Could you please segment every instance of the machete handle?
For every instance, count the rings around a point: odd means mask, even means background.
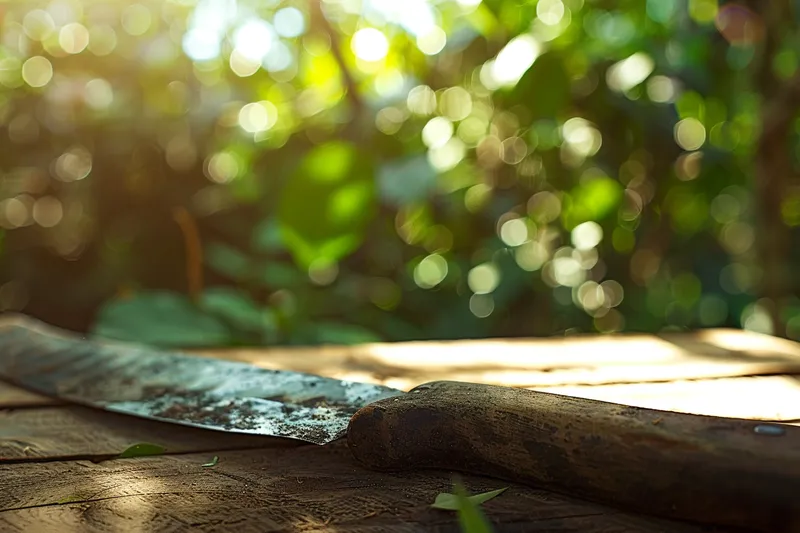
[[[473,473],[518,482],[635,511],[677,519],[777,533],[800,531],[800,427],[748,420],[676,413],[500,386],[444,381],[423,384],[404,395],[375,402],[359,410],[350,421],[347,436],[348,446],[355,458],[367,468],[385,471],[431,468]]]

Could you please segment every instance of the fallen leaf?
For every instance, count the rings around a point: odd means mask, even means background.
[[[214,456],[210,462],[200,465],[203,467],[212,467],[217,465],[219,461],[219,457],[218,456]]]
[[[117,458],[127,458],[147,456],[158,455],[162,454],[167,449],[164,447],[159,445],[147,443],[139,443],[131,446],[121,453]]]
[[[459,510],[458,498],[456,494],[444,493],[440,493],[436,498],[434,502],[431,506],[433,508],[443,510],[450,510],[454,511]],[[479,505],[498,496],[505,491],[507,487],[483,493],[467,496],[466,499],[474,505]]]
[[[473,497],[468,496],[464,487],[458,482],[454,488],[458,517],[462,533],[492,533],[492,527],[482,511],[478,502],[472,500]],[[500,493],[505,489],[479,495],[489,499]]]

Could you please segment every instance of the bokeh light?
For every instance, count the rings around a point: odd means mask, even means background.
[[[275,105],[268,101],[262,101],[248,104],[242,107],[239,113],[239,125],[246,131],[250,133],[254,133],[268,130],[276,124],[278,117],[278,111]]]
[[[23,80],[30,86],[35,88],[39,88],[43,87],[49,83],[53,76],[53,67],[51,62],[46,58],[42,56],[35,56],[28,59],[23,63],[21,72]]]
[[[305,18],[302,12],[298,9],[294,7],[288,7],[280,9],[276,12],[273,21],[277,34],[283,37],[291,38],[301,36],[305,31]]]
[[[675,128],[675,140],[681,148],[688,151],[697,150],[705,143],[706,137],[706,132],[705,128],[701,122],[694,118],[687,118],[678,122]]]
[[[501,278],[499,269],[493,264],[489,263],[485,263],[474,267],[469,272],[467,278],[468,285],[471,291],[476,294],[487,294],[493,292],[499,284]]]
[[[422,259],[417,265],[414,270],[414,280],[417,285],[424,289],[430,289],[435,287],[443,281],[447,275],[449,269],[447,261],[440,254],[431,254]]]
[[[542,51],[541,46],[534,36],[526,33],[513,39],[500,51],[495,59],[486,63],[482,69],[480,78],[483,85],[490,89],[515,86],[526,71],[531,67]]]
[[[766,111],[796,75],[800,62],[797,47],[757,7],[706,0],[647,1],[640,11],[573,0],[540,0],[530,5],[484,4],[479,0],[327,1],[316,7],[300,3],[187,0],[80,3],[73,0],[49,0],[43,4],[5,3],[0,23],[0,134],[7,136],[0,177],[0,266],[0,308],[17,309],[39,304],[50,281],[14,279],[22,271],[50,273],[54,295],[66,275],[40,266],[44,259],[74,262],[75,276],[93,280],[92,272],[108,272],[107,285],[87,289],[92,295],[119,290],[132,298],[149,283],[169,286],[175,298],[189,298],[182,272],[201,268],[206,282],[232,286],[232,315],[221,319],[235,342],[322,343],[326,320],[345,333],[329,342],[458,335],[455,324],[489,334],[540,334],[733,326],[800,339],[800,300],[764,294],[777,274],[765,260],[766,230],[784,232],[776,242],[789,242],[800,223],[800,187],[777,177],[781,198],[771,201],[760,186],[766,150],[783,150],[783,160],[796,159],[798,124],[789,124],[789,143],[760,143]],[[200,268],[163,252],[167,236],[192,240],[190,222],[166,232],[135,221],[183,205],[201,234]],[[144,242],[152,247],[158,270],[133,250]],[[778,210],[769,229],[760,215],[767,204]],[[322,185],[315,173],[339,176]],[[791,250],[774,255],[793,262]],[[797,292],[789,279],[784,292]]]
[[[71,23],[62,27],[59,33],[59,43],[63,50],[70,54],[78,54],[88,47],[90,36],[89,31],[81,23]]]
[[[153,17],[150,9],[145,5],[134,3],[123,9],[121,16],[121,24],[124,30],[129,34],[133,36],[140,36],[144,34],[150,29]]]
[[[242,170],[238,158],[233,154],[226,151],[222,151],[211,156],[208,160],[206,166],[206,175],[213,181],[219,183],[227,183],[237,178]]]
[[[653,71],[655,67],[654,61],[647,54],[639,52],[611,66],[608,70],[606,76],[606,80],[609,87],[613,90],[621,92],[625,92],[630,90],[644,81]]]
[[[363,28],[355,33],[352,38],[351,45],[352,51],[359,59],[370,62],[374,62],[379,61],[386,57],[389,50],[389,43],[385,35],[379,30],[375,28]]]

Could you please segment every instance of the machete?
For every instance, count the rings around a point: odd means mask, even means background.
[[[344,438],[355,459],[370,469],[388,471],[427,468],[482,474],[663,517],[770,532],[800,532],[800,428],[792,425],[669,412],[501,386],[442,381],[423,384],[407,392],[378,385],[340,380],[291,371],[263,369],[253,365],[129,344],[87,339],[27,320],[0,328],[0,378],[33,391],[75,403],[134,416],[221,431],[282,437],[322,445]]]

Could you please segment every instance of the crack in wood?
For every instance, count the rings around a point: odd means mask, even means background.
[[[169,491],[165,492],[154,492],[130,494],[104,497],[72,500],[29,505],[4,509],[0,509],[0,514],[17,511],[40,508],[76,505],[128,498],[137,497],[172,495],[181,495],[186,492],[181,491]],[[205,490],[190,491],[194,494],[217,494],[221,491]]]
[[[40,463],[63,462],[88,461],[97,464],[112,460],[149,459],[161,457],[168,457],[208,453],[227,452],[274,449],[265,445],[264,447],[227,447],[204,450],[190,450],[170,452],[166,452],[156,455],[147,455],[136,457],[120,458],[118,454],[79,454],[43,457],[31,457],[8,459],[0,458],[0,465]]]

